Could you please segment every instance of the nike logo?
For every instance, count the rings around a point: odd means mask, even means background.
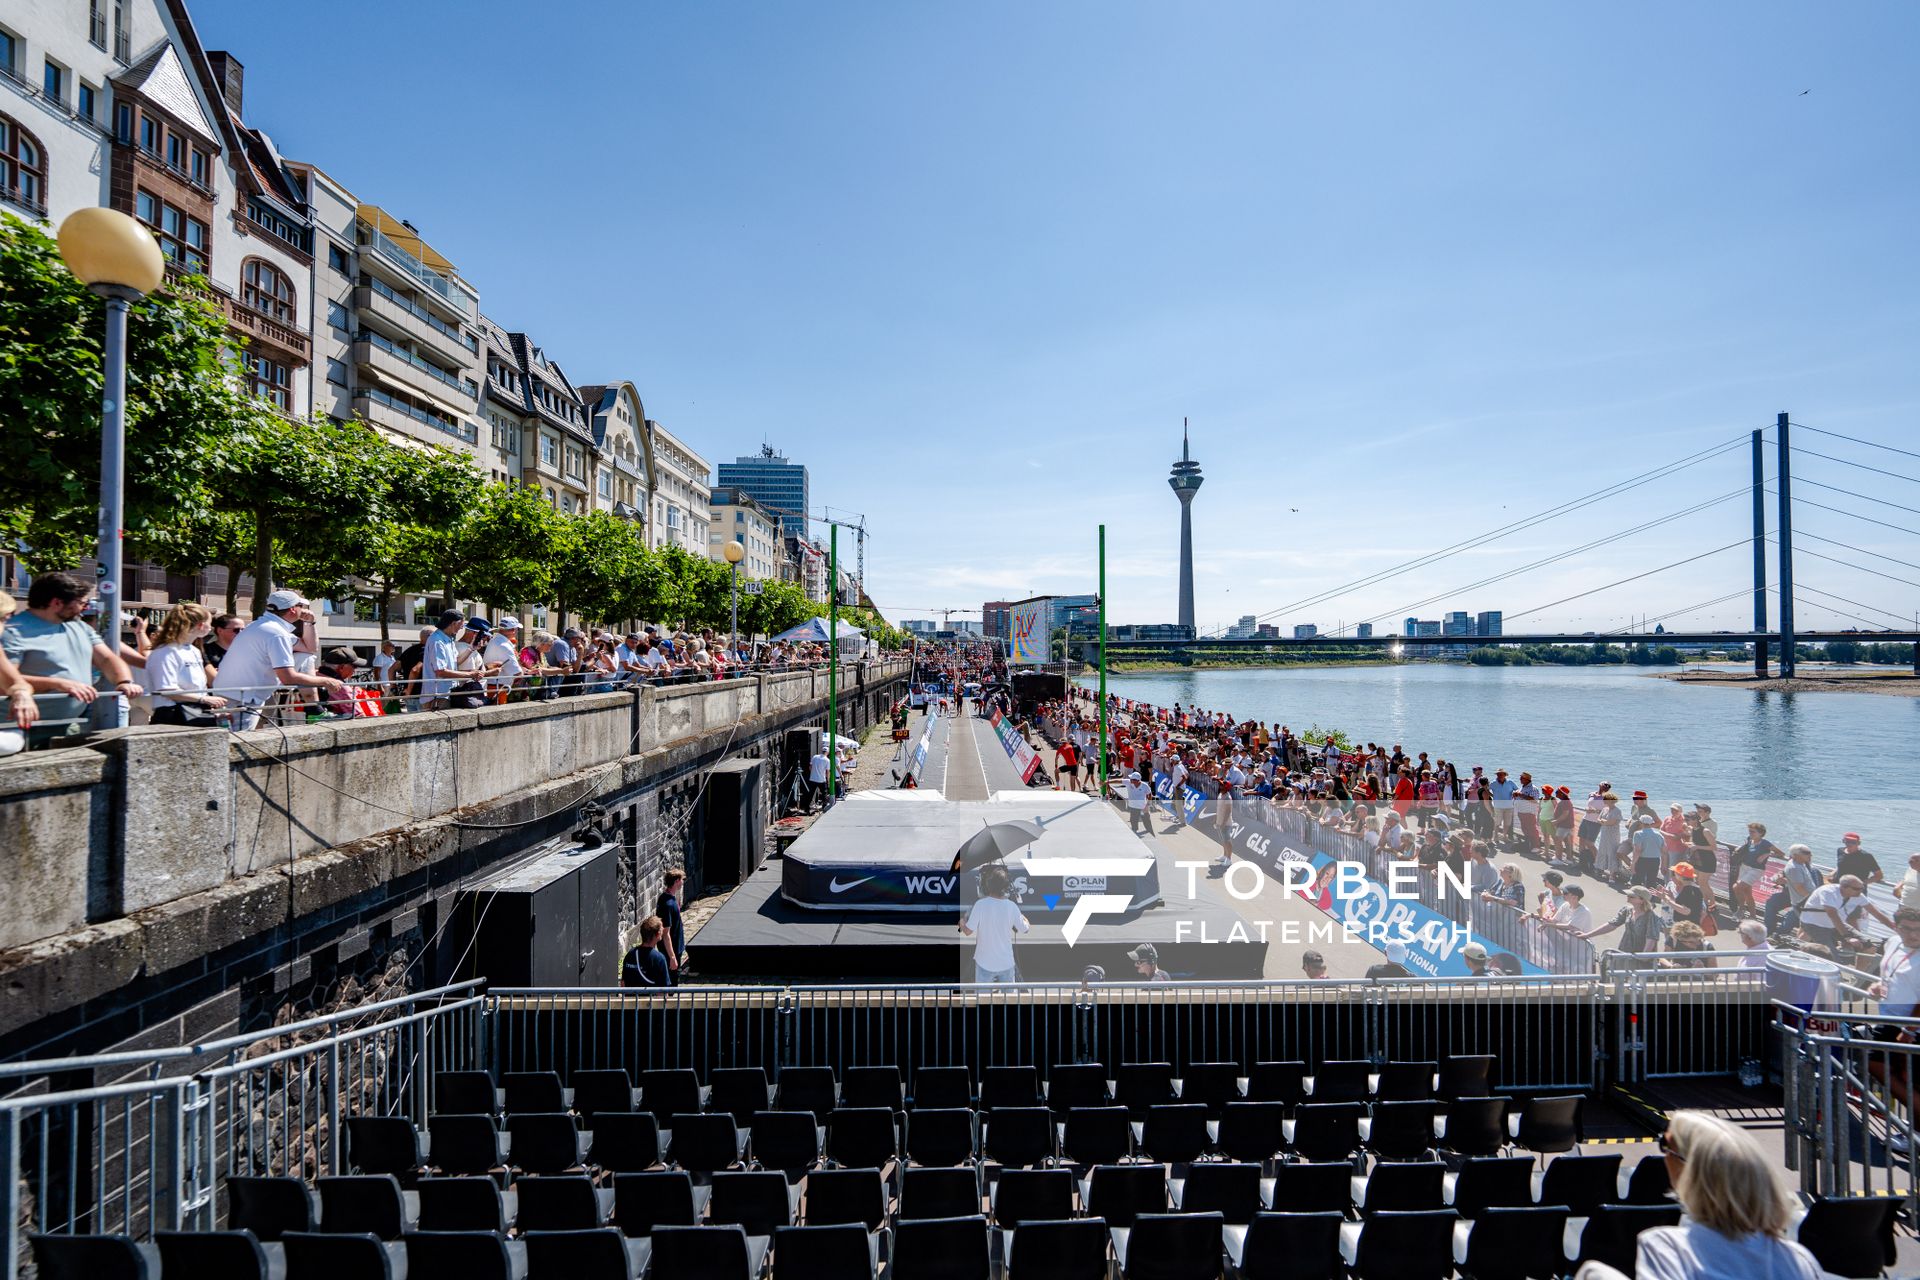
[[[836,877],[831,880],[829,887],[830,893],[839,894],[877,878],[873,875],[859,879],[843,882]]]

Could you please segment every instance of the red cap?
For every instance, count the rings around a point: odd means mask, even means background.
[[[1647,799],[1647,792],[1643,790],[1635,790],[1632,794],[1632,799]]]
[[[1861,838],[1857,833],[1848,832],[1843,835],[1843,842],[1855,843],[1859,842]]]

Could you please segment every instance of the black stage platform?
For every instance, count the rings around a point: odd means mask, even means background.
[[[932,844],[888,867],[878,830],[928,833],[958,821],[932,817],[942,809],[966,815],[939,858],[939,878],[962,881],[945,870],[960,842],[985,821],[1070,815],[1031,848],[1031,857],[1153,859],[1153,868],[1128,884],[1087,880],[1065,893],[1058,867],[1025,877],[1022,852],[1006,860],[1016,877],[1030,880],[1021,906],[1033,927],[1015,943],[1021,977],[1035,981],[1078,980],[1088,964],[1102,965],[1112,981],[1138,977],[1126,952],[1143,941],[1155,944],[1162,968],[1177,977],[1260,978],[1267,948],[1214,881],[1197,875],[1196,897],[1187,897],[1188,875],[1154,839],[1134,836],[1110,807],[1062,793],[1034,791],[978,803],[876,797],[842,802],[789,850],[789,860],[773,860],[754,873],[688,942],[697,977],[858,981],[973,981],[972,944],[957,931],[962,899],[972,900],[971,886],[938,886],[937,892],[952,898],[905,911],[794,904],[782,886],[824,874],[829,895],[833,878],[933,876],[934,870],[906,870],[934,857]],[[1126,913],[1086,917],[1071,947],[1063,934],[1080,893],[1116,893],[1143,890]],[[850,858],[791,858],[818,832],[839,845],[843,836],[859,846]],[[841,816],[837,828],[821,824]]]

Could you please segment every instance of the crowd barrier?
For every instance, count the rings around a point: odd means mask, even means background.
[[[1788,1169],[1798,1172],[1801,1191],[1818,1196],[1894,1196],[1906,1200],[1909,1214],[1920,1213],[1920,1183],[1912,1153],[1920,1143],[1915,1124],[1912,1084],[1920,1070],[1920,1018],[1889,1017],[1865,1008],[1816,1009],[1776,1002],[1773,1028],[1778,1042]]]

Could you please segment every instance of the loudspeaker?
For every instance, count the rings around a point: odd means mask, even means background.
[[[744,758],[724,761],[709,771],[704,792],[706,811],[706,842],[703,887],[742,883],[764,860],[767,819],[761,800],[765,761]]]
[[[457,978],[485,977],[492,986],[575,987],[618,986],[621,957],[619,931],[619,846],[566,843],[492,876],[465,891],[454,909],[472,941]]]

